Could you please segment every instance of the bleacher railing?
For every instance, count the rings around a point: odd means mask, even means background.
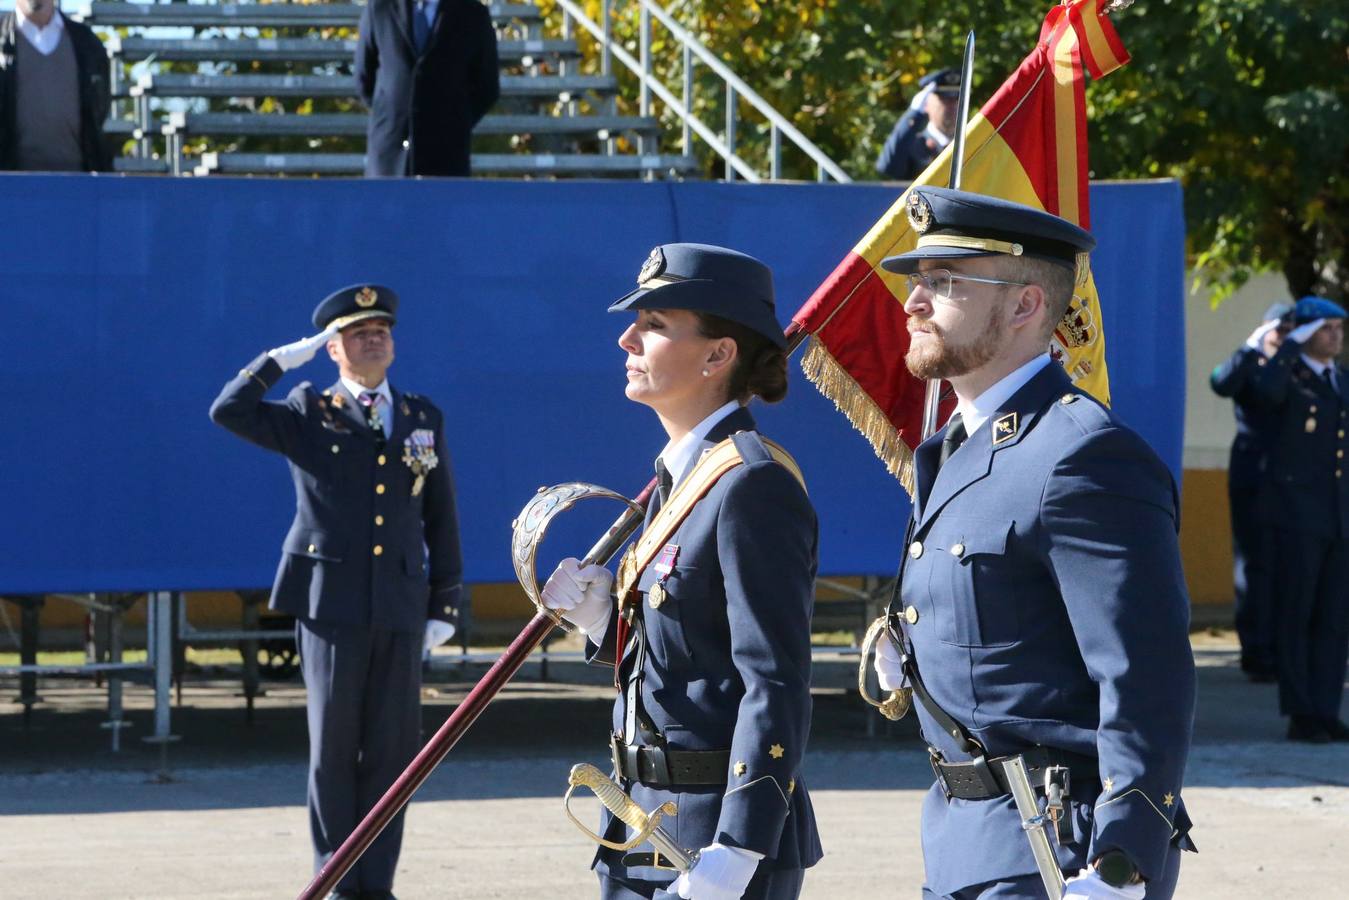
[[[667,111],[678,117],[682,126],[682,153],[692,155],[694,134],[723,160],[726,181],[741,179],[754,183],[782,178],[783,138],[815,163],[816,181],[847,183],[852,180],[843,169],[703,45],[654,0],[634,0],[639,6],[639,58],[634,58],[612,35],[613,0],[600,0],[600,23],[591,19],[581,5],[571,0],[554,0],[563,15],[562,34],[568,38],[576,25],[589,32],[599,45],[602,74],[610,75],[615,58],[639,79],[639,116],[652,116],[653,95],[663,103]],[[766,175],[736,152],[740,101],[744,102],[766,120],[770,129]],[[719,90],[724,93],[725,123],[721,132],[695,115],[695,65],[702,65],[719,79]],[[665,83],[653,68],[653,20],[665,29],[682,54],[680,95]],[[639,153],[646,149],[639,142]]]

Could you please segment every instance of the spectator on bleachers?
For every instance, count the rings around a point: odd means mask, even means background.
[[[495,33],[487,7],[475,0],[370,0],[362,14],[354,66],[359,92],[370,112],[365,170],[366,176],[469,176],[472,129],[497,100],[499,93],[499,67]]]
[[[102,132],[110,109],[109,60],[101,42],[89,27],[66,17],[56,6],[56,0],[16,0],[14,11],[0,14],[0,169],[32,171],[111,171],[111,150]]]

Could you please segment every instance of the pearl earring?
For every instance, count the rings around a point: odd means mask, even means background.
[[[708,369],[702,369],[701,373],[703,377],[707,377],[711,374],[710,373]]]

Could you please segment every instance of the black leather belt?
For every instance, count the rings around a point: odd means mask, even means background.
[[[967,800],[985,800],[1010,794],[1002,764],[1009,756],[993,758],[979,757],[969,762],[945,762],[936,751],[930,751],[932,769],[948,800],[953,798]],[[1063,766],[1070,770],[1073,783],[1089,783],[1100,778],[1096,758],[1043,747],[1036,747],[1021,753],[1032,787],[1043,788],[1045,770],[1054,766]]]
[[[690,785],[715,785],[727,783],[730,751],[684,751],[667,749],[659,746],[633,745],[626,744],[617,735],[611,738],[611,748],[615,769],[622,778],[654,787],[666,787]]]

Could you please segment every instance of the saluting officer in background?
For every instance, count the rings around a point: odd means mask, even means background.
[[[1274,588],[1278,593],[1277,650],[1281,713],[1290,717],[1288,739],[1316,743],[1349,740],[1349,729],[1340,717],[1349,641],[1349,478],[1345,478],[1345,453],[1349,446],[1349,389],[1345,368],[1336,361],[1343,347],[1345,309],[1327,299],[1309,296],[1298,301],[1294,315],[1296,325],[1267,365],[1260,368],[1253,378],[1257,403],[1278,421],[1259,503],[1260,519],[1269,526],[1275,563]]]
[[[336,850],[416,754],[420,740],[420,682],[422,653],[452,637],[459,610],[462,565],[456,512],[441,412],[425,397],[392,388],[385,375],[394,358],[392,327],[399,299],[392,290],[378,285],[355,285],[332,294],[317,306],[312,320],[321,333],[260,355],[228,383],[210,410],[212,420],[256,445],[283,454],[290,463],[298,509],[286,539],[271,598],[271,608],[297,616],[297,637],[306,687],[310,744],[308,803],[316,872]],[[401,844],[403,816],[400,812],[337,886],[334,897],[374,900],[389,898]],[[284,402],[265,401],[264,394],[288,371],[306,363],[324,345],[339,369],[339,381],[320,391],[306,381],[292,390]]]
[[[1219,396],[1232,398],[1237,430],[1231,447],[1228,471],[1228,490],[1234,563],[1234,620],[1241,648],[1240,668],[1255,682],[1275,681],[1276,675],[1274,628],[1276,595],[1271,586],[1272,568],[1269,548],[1261,545],[1266,530],[1256,513],[1257,498],[1266,467],[1266,457],[1277,426],[1277,417],[1257,404],[1254,395],[1253,375],[1272,358],[1293,325],[1293,303],[1273,303],[1265,313],[1261,323],[1229,359],[1214,368],[1210,376],[1210,387]]]
[[[920,88],[888,137],[877,159],[876,170],[888,179],[910,181],[920,175],[953,139],[956,127],[961,76],[957,69],[944,68],[926,75],[917,82]]]
[[[910,658],[903,664],[891,639],[880,642],[875,666],[886,691],[922,680],[931,702],[915,691],[920,722],[938,777],[924,803],[922,828],[927,898],[1043,898],[1045,890],[998,760],[1023,754],[1033,784],[1043,790],[1047,766],[1068,767],[1071,799],[1058,826],[1057,861],[1070,877],[1067,898],[1170,898],[1190,825],[1180,795],[1192,729],[1196,681],[1188,633],[1189,606],[1178,549],[1178,496],[1171,473],[1144,441],[1071,381],[1047,352],[1052,332],[1071,302],[1079,259],[1096,244],[1090,234],[1063,219],[1019,204],[950,189],[916,188],[908,197],[908,218],[918,236],[917,249],[882,262],[888,271],[909,275],[907,367],[917,377],[949,379],[959,403],[949,423],[915,452],[916,488],[908,541],[890,617]]]
[[[663,898],[790,900],[799,895],[805,870],[822,856],[814,816],[801,771],[811,718],[810,629],[817,564],[818,522],[796,465],[784,451],[758,434],[747,405],[754,396],[776,403],[787,391],[785,339],[775,317],[772,272],[756,259],[718,246],[678,243],[655,248],[640,271],[637,288],[609,307],[637,315],[618,340],[626,358],[627,397],[655,411],[669,440],[654,462],[661,489],[653,493],[642,539],[662,534],[662,510],[676,529],[652,545],[661,551],[642,569],[630,568],[631,601],[616,613],[609,570],[564,559],[545,587],[542,599],[587,635],[592,662],[621,661],[611,740],[617,774],[635,802],[649,810],[673,799],[678,805],[671,836],[701,857],[689,875],[680,875],[648,854],[600,849],[594,862],[604,900]],[[706,487],[704,455],[710,465],[722,453],[734,466]],[[600,834],[612,841],[625,841],[625,825],[605,812]]]

